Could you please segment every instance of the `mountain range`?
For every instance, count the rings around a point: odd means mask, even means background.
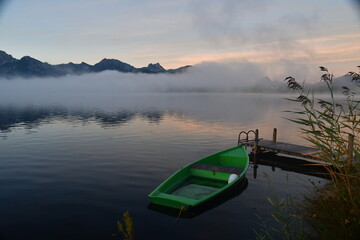
[[[126,73],[143,73],[150,74],[167,73],[171,74],[182,73],[192,66],[189,65],[175,69],[165,69],[158,63],[153,64],[151,62],[147,67],[137,68],[129,64],[116,59],[109,59],[105,58],[99,62],[93,65],[88,64],[84,62],[77,64],[71,62],[66,64],[61,64],[53,65],[46,62],[42,62],[29,56],[25,56],[20,59],[15,58],[5,52],[0,50],[0,78],[10,78],[19,77],[23,78],[40,77],[59,77],[72,74],[79,75],[87,73],[95,73],[110,70]]]
[[[66,64],[61,64],[53,65],[46,62],[42,62],[29,56],[25,56],[20,59],[15,58],[5,52],[0,50],[0,79],[22,78],[43,77],[60,77],[68,75],[79,75],[89,73],[96,73],[106,71],[116,71],[124,73],[165,74],[173,74],[185,72],[193,66],[189,65],[175,69],[165,69],[158,63],[152,64],[151,62],[147,67],[137,68],[129,64],[116,59],[109,59],[105,58],[99,62],[93,65],[88,64],[84,62],[77,64],[71,62]],[[266,76],[254,81],[249,86],[245,87],[233,88],[232,91],[237,92],[250,92],[285,93],[289,92],[285,83],[283,80],[273,80]],[[342,86],[346,86],[350,89],[359,89],[357,85],[359,82],[356,83],[352,81],[352,78],[349,74],[333,79],[334,90],[339,93],[343,91]],[[326,82],[309,83],[305,84],[306,89],[311,89],[317,92],[326,92]],[[173,89],[170,91],[197,91],[204,92],[217,90],[216,89],[204,88],[198,89]]]

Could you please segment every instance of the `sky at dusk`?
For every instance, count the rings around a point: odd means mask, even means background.
[[[316,67],[323,65],[340,73],[345,73],[360,65],[360,13],[357,1],[347,0],[204,0],[183,0],[179,1],[157,0],[60,0],[0,0],[0,50],[3,50],[17,58],[27,55],[54,64],[73,62],[78,63],[84,61],[92,65],[104,58],[115,58],[138,67],[144,66],[151,62],[159,62],[166,68],[175,68],[185,65],[212,62],[247,61],[272,66],[286,62]],[[272,70],[277,71],[275,66]]]

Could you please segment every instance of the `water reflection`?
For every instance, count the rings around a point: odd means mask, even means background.
[[[85,123],[90,121],[97,123],[103,127],[111,127],[120,126],[133,120],[139,117],[149,122],[158,124],[162,122],[166,116],[173,116],[181,121],[185,119],[189,122],[195,123],[199,125],[211,125],[211,129],[208,130],[228,128],[224,131],[238,133],[239,130],[244,130],[260,128],[260,137],[266,138],[272,134],[272,128],[279,128],[279,141],[287,141],[295,143],[301,143],[301,138],[291,122],[285,119],[289,115],[283,110],[290,110],[292,102],[284,100],[285,95],[235,94],[167,94],[145,95],[121,95],[114,98],[106,99],[99,99],[95,102],[87,103],[78,102],[67,105],[62,105],[58,106],[54,105],[49,106],[39,105],[28,106],[12,105],[0,105],[0,132],[11,131],[11,127],[22,125],[26,128],[32,128],[37,127],[42,123],[50,122],[54,120],[81,121]]]
[[[265,166],[270,166],[274,172],[277,168],[287,172],[291,172],[305,174],[305,175],[317,177],[325,179],[331,179],[327,169],[324,167],[323,163],[319,163],[312,161],[308,161],[304,159],[289,157],[285,155],[280,155],[270,152],[266,153],[261,153],[257,158],[257,162],[255,165],[252,156],[250,160],[253,164],[253,177],[256,178],[257,176],[257,171],[258,165]]]
[[[78,109],[71,109],[64,107],[36,107],[32,106],[22,107],[6,106],[8,107],[0,107],[0,132],[10,132],[15,126],[22,126],[28,129],[35,128],[44,123],[47,123],[56,120],[81,121],[85,123],[91,121],[98,123],[104,127],[117,126],[127,123],[137,117],[147,120],[150,123],[160,123],[164,117],[164,115],[176,115],[176,113],[165,111],[156,110],[150,111],[146,110],[142,111],[128,111],[124,110],[117,112],[107,112],[100,110]]]

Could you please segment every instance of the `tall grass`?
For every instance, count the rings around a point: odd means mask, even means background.
[[[123,213],[122,221],[117,221],[117,229],[121,236],[117,234],[113,234],[113,237],[116,238],[123,240],[135,240],[135,237],[133,224],[133,220],[128,211],[127,211]]]
[[[320,99],[315,98],[314,93],[304,88],[304,84],[300,84],[292,77],[288,77],[284,80],[287,82],[288,88],[297,93],[297,97],[288,99],[288,100],[299,103],[300,108],[290,112],[296,115],[291,121],[299,125],[307,141],[321,151],[322,160],[328,164],[324,164],[330,174],[332,180],[330,184],[322,188],[316,190],[315,195],[306,199],[305,205],[307,212],[305,219],[313,228],[316,233],[317,239],[360,239],[360,144],[359,140],[360,128],[360,102],[359,95],[347,87],[343,87],[343,98],[338,100],[335,96],[333,84],[333,75],[324,66],[319,69],[324,73],[320,79],[326,83],[328,91],[328,97]],[[359,91],[360,85],[359,73],[353,72],[348,72]]]

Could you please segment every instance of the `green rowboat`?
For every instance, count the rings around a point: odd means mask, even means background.
[[[152,203],[165,206],[184,210],[188,210],[189,208],[196,207],[222,193],[230,188],[244,178],[249,165],[249,156],[244,146],[238,146],[214,154],[194,162],[182,168],[177,171],[157,187],[154,191],[149,194]]]

